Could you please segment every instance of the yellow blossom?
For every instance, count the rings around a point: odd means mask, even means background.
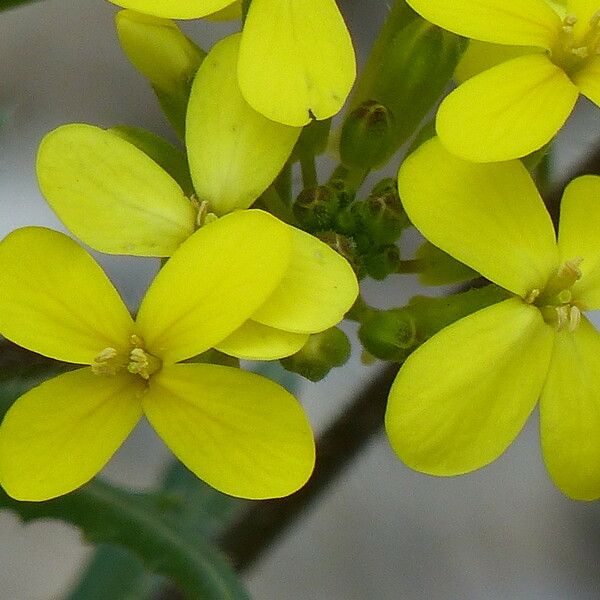
[[[272,120],[292,126],[305,126],[312,118],[325,119],[337,113],[344,104],[356,76],[356,62],[351,38],[335,0],[252,0],[244,26],[239,63],[237,69],[242,93],[249,104],[257,111]],[[232,0],[182,0],[167,2],[160,0],[111,0],[115,5],[163,18],[184,19],[203,17],[225,8]]]
[[[121,137],[91,125],[77,124],[63,126],[49,133],[41,143],[37,159],[37,175],[42,193],[66,226],[91,247],[102,252],[163,257],[170,256],[204,219],[207,213],[225,214],[251,205],[277,175],[292,149],[300,130],[270,121],[250,108],[240,95],[231,66],[235,64],[239,45],[239,34],[227,38],[216,45],[204,61],[194,83],[189,103],[186,136],[191,174],[197,196],[193,202],[170,175],[145,153]],[[220,343],[218,349],[240,358],[269,360],[291,355],[302,347],[310,334],[325,330],[339,322],[352,305],[358,293],[358,282],[348,262],[321,241],[298,229],[281,224],[289,230],[293,240],[293,256],[285,276],[277,290],[246,324]],[[241,250],[254,243],[253,235],[249,233],[238,241]]]
[[[492,164],[470,163],[448,153],[437,138],[426,143],[405,161],[399,173],[399,189],[409,218],[432,243],[512,293],[514,297],[477,312],[440,331],[411,355],[399,372],[391,390],[386,417],[387,432],[396,453],[411,467],[429,474],[449,476],[468,472],[494,461],[516,437],[540,398],[541,439],[544,459],[552,479],[565,494],[578,499],[600,498],[600,335],[582,313],[600,308],[600,176],[587,176],[576,179],[567,187],[562,200],[558,242],[549,216],[529,174],[519,160]]]
[[[134,321],[110,281],[90,256],[69,237],[47,229],[31,227],[15,231],[0,243],[0,330],[7,339],[51,358],[87,366],[56,377],[29,391],[14,403],[0,427],[0,484],[15,499],[37,501],[65,494],[90,480],[106,463],[144,414],[164,441],[190,470],[215,488],[232,495],[257,499],[287,495],[300,487],[307,479],[314,465],[314,441],[305,414],[295,398],[278,385],[262,377],[233,368],[199,363],[178,364],[218,344],[246,321],[278,287],[291,258],[291,232],[278,221],[262,211],[244,211],[229,215],[196,232],[175,252],[148,289]],[[253,244],[240,251],[239,240],[252,232]]]
[[[569,116],[580,93],[600,106],[600,0],[568,0],[565,5],[538,0],[429,0],[408,0],[409,4],[426,19],[446,29],[479,41],[518,47],[514,51],[515,57],[506,56],[506,60],[478,74],[462,84],[443,101],[437,114],[436,129],[441,141],[452,153],[471,161],[482,162],[502,161],[524,156],[538,149],[551,140]]]

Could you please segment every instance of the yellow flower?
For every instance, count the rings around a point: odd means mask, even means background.
[[[325,119],[337,113],[343,105],[353,84],[356,74],[355,56],[351,38],[335,0],[253,0],[244,25],[241,50],[237,69],[241,89],[246,100],[257,111],[272,120],[292,126],[307,125],[312,118]],[[163,18],[184,19],[203,17],[225,7],[232,0],[182,0],[167,2],[163,0],[111,0],[115,5]]]
[[[314,462],[314,444],[310,426],[300,405],[287,391],[267,379],[233,368],[199,363],[175,364],[208,350],[235,330],[275,291],[285,273],[291,253],[291,233],[278,221],[262,211],[245,211],[229,215],[196,232],[174,254],[150,286],[134,322],[114,287],[91,257],[69,237],[47,229],[31,227],[15,231],[0,243],[0,332],[15,343],[52,358],[87,366],[51,379],[20,397],[8,412],[0,428],[0,485],[17,500],[40,501],[64,494],[87,482],[103,467],[143,415],[184,464],[213,487],[232,495],[257,499],[287,495],[300,487],[310,475]],[[241,250],[238,240],[251,234],[254,242]]]
[[[191,235],[197,225],[198,211],[176,181],[144,152],[115,134],[90,125],[74,124],[61,127],[48,134],[41,143],[37,160],[37,175],[42,193],[66,226],[91,247],[102,252],[163,257],[170,256],[181,243]],[[218,43],[205,60],[194,83],[188,109],[187,142],[191,174],[198,199],[203,202],[200,217],[206,210],[222,215],[251,205],[277,175],[292,149],[300,130],[272,122],[252,110],[241,97],[231,67],[237,57],[239,38],[237,34]],[[218,344],[219,350],[240,358],[270,360],[294,354],[304,345],[310,333],[320,332],[338,323],[353,303],[358,293],[358,282],[348,262],[325,244],[306,233],[282,223],[293,238],[293,257],[279,288],[248,322]],[[238,241],[241,249],[254,244],[253,233]]]
[[[469,472],[495,460],[512,443],[540,398],[541,439],[545,463],[554,482],[567,495],[580,500],[600,497],[600,335],[582,313],[600,307],[600,176],[579,177],[568,186],[562,200],[558,243],[549,215],[525,167],[518,161],[493,164],[473,164],[449,154],[435,137],[407,159],[399,172],[399,189],[407,212],[414,225],[434,244],[515,295],[511,298],[479,311],[440,331],[412,354],[401,369],[391,390],[385,425],[394,450],[407,465],[425,473],[447,476]]]
[[[436,126],[439,137],[448,150],[465,159],[478,162],[502,161],[527,155],[549,142],[568,118],[580,93],[600,106],[600,0],[568,0],[565,11],[561,11],[558,4],[535,0],[408,0],[409,4],[426,19],[448,30],[480,41],[519,47],[514,53],[522,55],[505,61],[473,77],[461,85],[443,101],[438,112]]]

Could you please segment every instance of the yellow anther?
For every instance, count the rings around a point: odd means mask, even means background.
[[[119,353],[115,348],[107,347],[100,352],[95,358],[91,366],[92,372],[97,375],[114,375],[124,366],[122,360],[119,360]]]
[[[580,324],[581,320],[581,313],[580,309],[576,306],[572,305],[569,312],[569,323],[568,328],[570,332],[574,332]]]
[[[138,375],[144,379],[148,380],[152,374],[159,370],[163,364],[161,360],[147,353],[141,347],[137,347],[132,349],[129,355],[129,363],[127,367],[128,372]]]
[[[540,294],[541,293],[539,289],[535,288],[535,289],[531,290],[524,299],[526,303],[531,304],[533,304]]]

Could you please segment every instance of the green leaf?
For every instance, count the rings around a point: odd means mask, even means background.
[[[37,0],[0,0],[0,12],[11,8],[15,8],[19,6],[31,3]]]
[[[115,544],[124,546],[135,552],[149,570],[169,576],[189,598],[201,598],[207,600],[245,599],[249,597],[242,584],[223,556],[199,535],[184,528],[174,526],[172,517],[169,513],[174,509],[185,512],[185,502],[176,494],[154,494],[132,493],[97,479],[78,490],[62,497],[44,502],[18,502],[0,491],[0,507],[11,509],[25,521],[47,518],[65,521],[78,526],[90,542]]]

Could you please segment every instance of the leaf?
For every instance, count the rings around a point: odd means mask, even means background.
[[[63,520],[80,527],[88,541],[98,543],[110,543],[128,547],[140,557],[146,567],[156,572],[169,576],[188,597],[210,600],[245,599],[249,597],[242,584],[223,556],[199,535],[192,535],[182,527],[174,527],[172,519],[164,514],[172,507],[181,507],[181,499],[175,495],[131,493],[97,479],[69,495],[45,502],[17,502],[0,490],[0,507],[11,509],[26,522],[46,518]]]

